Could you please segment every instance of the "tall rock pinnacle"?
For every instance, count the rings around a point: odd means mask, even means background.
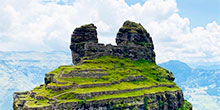
[[[149,34],[144,28],[142,25],[131,21],[125,21],[122,27],[120,28],[118,33],[117,34],[116,41],[117,45],[127,45],[131,43],[133,43],[137,45],[148,46],[152,47],[153,49],[153,44],[152,39]]]
[[[70,48],[72,52],[72,59],[74,64],[76,64],[80,62],[82,58],[86,57],[90,59],[95,58],[101,56],[115,56],[121,58],[128,58],[132,60],[144,59],[149,61],[155,63],[155,56],[153,43],[149,33],[146,31],[142,25],[134,22],[129,21],[125,21],[123,25],[119,30],[117,34],[116,40],[117,46],[111,45],[112,44],[106,45],[102,44],[98,42],[96,27],[94,24],[87,24],[75,29],[72,35]]]

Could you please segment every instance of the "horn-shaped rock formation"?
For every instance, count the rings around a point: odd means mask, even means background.
[[[141,24],[129,21],[126,21],[117,34],[116,41],[117,45],[106,45],[98,43],[96,27],[92,24],[84,25],[75,29],[72,35],[70,48],[72,52],[72,60],[75,65],[66,66],[62,66],[46,74],[45,83],[37,87],[30,91],[22,92],[14,92],[14,102],[13,104],[14,110],[192,110],[192,105],[184,99],[182,90],[173,82],[174,78],[173,74],[169,71],[156,65],[155,60],[155,56],[153,43],[149,33],[144,28]]]

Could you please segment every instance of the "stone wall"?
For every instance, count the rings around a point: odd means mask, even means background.
[[[62,78],[68,78],[77,77],[90,78],[97,78],[97,79],[103,76],[106,76],[110,74],[106,73],[86,73],[80,72],[82,73],[78,72],[75,72],[71,71],[71,72],[64,74],[62,74]]]
[[[60,85],[55,85],[53,86],[49,85],[45,88],[50,89],[51,89],[55,91],[59,91],[72,88],[72,87],[76,87],[77,85],[75,83],[71,83],[73,84],[58,86]]]
[[[183,94],[181,90],[176,91],[158,92],[157,93],[149,94],[145,94],[141,96],[136,96],[124,98],[116,98],[100,100],[90,101],[74,102],[70,102],[54,104],[42,107],[30,108],[24,108],[27,110],[69,110],[67,109],[76,110],[107,110],[118,109],[135,110],[133,109],[141,110],[145,110],[146,108],[152,110],[175,110],[183,106],[184,102]]]
[[[146,90],[153,88],[163,87],[167,87],[171,88],[175,86],[173,85],[155,85],[157,86],[145,87],[132,89],[118,90],[111,91],[107,91],[93,92],[81,94],[77,93],[74,94],[74,97],[78,99],[84,99],[82,100],[94,97],[97,97],[103,95],[120,94],[119,93],[131,92],[134,91],[144,90],[148,89]]]
[[[87,84],[78,85],[74,83],[73,83],[69,85],[64,85],[68,83],[64,82],[60,82],[58,81],[49,74],[46,76],[49,76],[49,78],[45,78],[45,82],[51,82],[59,84],[65,84],[61,86],[56,85],[52,86],[50,85],[46,85],[46,88],[51,89],[55,91],[57,91],[72,88],[70,87],[85,88],[99,87],[102,86],[109,86],[114,84],[118,84],[122,82],[138,81],[142,81],[146,78],[140,75],[134,76],[129,76],[126,78],[122,79],[119,81],[115,81],[107,83],[103,83]],[[70,74],[62,74],[62,77],[68,77],[70,78],[75,76],[71,74],[71,71]],[[96,73],[102,75],[104,74],[101,73]],[[93,73],[86,73],[89,74],[95,74]],[[82,76],[84,76],[85,73],[81,75]],[[86,75],[85,77],[87,77]]]
[[[14,92],[13,97],[14,101],[16,98],[20,98],[22,97],[18,97],[22,95],[27,95],[28,93],[28,91],[24,91],[26,92]]]
[[[80,27],[75,29],[72,35],[70,48],[72,52],[72,60],[74,64],[76,64],[80,62],[83,57],[87,57],[91,59],[101,56],[115,56],[121,58],[128,58],[132,60],[144,59],[149,61],[151,62],[155,62],[155,57],[154,48],[153,44],[152,39],[149,34],[144,28],[141,24],[138,24],[134,22],[128,21],[127,20],[119,30],[117,34],[116,41],[117,45],[113,45],[109,44],[105,45],[98,42],[96,27],[92,24],[84,25]]]

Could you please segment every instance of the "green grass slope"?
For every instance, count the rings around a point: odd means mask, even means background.
[[[129,97],[140,96],[146,94],[150,94],[168,91],[175,91],[182,90],[173,82],[174,78],[173,74],[169,71],[156,65],[156,64],[143,60],[132,61],[132,60],[126,58],[122,59],[115,57],[107,56],[103,56],[91,60],[84,58],[81,63],[73,66],[62,66],[46,74],[45,80],[45,84],[40,85],[40,86],[35,88],[26,94],[21,95],[17,95],[18,98],[14,101],[14,109],[18,108],[19,104],[24,103],[25,107],[31,108],[51,106],[52,102],[57,104],[62,103],[73,102],[82,103],[86,101],[94,101],[107,99],[118,98],[124,98]],[[188,106],[192,106],[186,101],[184,107],[178,109],[181,110],[188,110]],[[72,75],[74,76],[67,76]]]

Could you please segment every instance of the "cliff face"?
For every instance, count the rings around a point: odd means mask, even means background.
[[[128,21],[127,20],[119,30],[117,34],[116,40],[117,46],[113,45],[110,44],[106,45],[99,43],[98,43],[96,27],[92,24],[84,25],[79,28],[76,28],[73,33],[71,39],[71,43],[70,48],[72,52],[73,63],[75,64],[79,63],[82,58],[86,57],[91,59],[96,58],[102,56],[115,56],[121,58],[128,58],[132,60],[144,59],[155,63],[155,54],[153,50],[154,49],[152,39],[149,34],[143,27],[141,24],[138,24],[134,22]]]
[[[117,34],[116,40],[117,46],[111,45],[106,45],[98,43],[96,27],[92,24],[84,25],[75,29],[72,35],[70,49],[71,49],[74,66],[62,66],[46,74],[45,83],[37,87],[30,91],[24,92],[14,92],[14,109],[17,110],[86,110],[111,110],[115,109],[119,110],[124,109],[132,110],[136,109],[141,110],[191,110],[192,108],[191,104],[184,100],[182,90],[173,82],[174,78],[173,74],[169,71],[156,65],[155,60],[155,56],[152,39],[142,25],[130,21],[126,21]]]

